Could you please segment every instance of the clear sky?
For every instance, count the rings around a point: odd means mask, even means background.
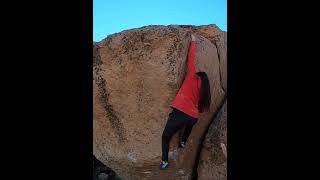
[[[128,29],[136,28],[148,25],[168,25],[172,24],[181,25],[199,25],[216,24],[221,30],[227,31],[227,0],[93,0],[93,40],[97,42],[111,34],[119,32]]]

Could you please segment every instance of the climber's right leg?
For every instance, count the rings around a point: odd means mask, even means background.
[[[193,118],[192,119],[191,117],[187,119],[187,121],[185,129],[183,134],[182,137],[180,144],[180,145],[183,149],[187,141],[189,136],[190,136],[193,126],[197,123],[197,119]]]

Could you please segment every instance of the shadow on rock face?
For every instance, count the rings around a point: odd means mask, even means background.
[[[120,180],[120,179],[111,168],[110,168],[105,165],[100,161],[93,155],[93,180]]]

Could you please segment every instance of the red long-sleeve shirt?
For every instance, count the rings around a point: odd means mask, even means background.
[[[191,44],[189,48],[188,57],[188,70],[185,78],[184,81],[175,98],[171,105],[171,107],[175,108],[195,118],[198,118],[199,114],[198,108],[199,94],[201,84],[201,80],[197,74],[196,75],[195,62],[196,41],[191,41]]]

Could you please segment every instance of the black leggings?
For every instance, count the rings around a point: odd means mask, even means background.
[[[197,122],[197,119],[190,116],[178,110],[173,108],[172,112],[169,115],[168,121],[162,134],[162,160],[164,161],[168,161],[169,144],[172,137],[175,133],[185,125],[186,126],[181,141],[182,141],[186,142],[192,130],[193,125]]]

